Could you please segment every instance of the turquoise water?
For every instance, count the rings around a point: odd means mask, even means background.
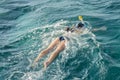
[[[120,80],[120,0],[0,0],[0,80]],[[79,14],[83,16],[85,22],[89,23],[88,28],[99,28],[103,26],[107,27],[107,31],[100,31],[94,32],[88,31],[84,31],[84,34],[74,36],[68,44],[66,49],[60,53],[58,57],[54,61],[47,69],[46,71],[43,71],[43,62],[48,58],[50,54],[49,54],[40,60],[34,69],[30,67],[34,59],[36,58],[40,51],[47,47],[51,41],[55,39],[56,37],[61,35],[63,28],[79,22],[78,18]]]

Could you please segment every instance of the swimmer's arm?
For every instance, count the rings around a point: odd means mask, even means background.
[[[93,30],[91,30],[92,32],[101,31],[99,30],[103,31],[107,30],[107,29],[104,25],[103,27],[91,29]]]
[[[94,32],[99,31],[103,31],[107,30],[107,27],[103,26],[103,27],[91,29],[90,31]],[[75,32],[78,33],[82,33],[84,31],[80,29],[81,30],[76,29]]]
[[[98,31],[98,29],[93,29],[90,31],[94,32]]]

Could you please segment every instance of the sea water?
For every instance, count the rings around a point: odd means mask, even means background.
[[[0,0],[0,80],[120,80],[120,0]],[[80,34],[75,36],[68,42],[64,51],[62,51],[48,68],[44,72],[43,65],[44,61],[50,56],[51,52],[39,61],[34,68],[31,68],[32,63],[39,53],[49,45],[51,41],[52,41],[57,37],[61,36],[64,29],[68,26],[70,27],[75,24],[79,22],[78,17],[80,15],[82,15],[85,22],[89,23],[87,26],[89,29]],[[99,28],[103,26],[104,26],[108,29],[103,31],[92,32],[90,29]]]

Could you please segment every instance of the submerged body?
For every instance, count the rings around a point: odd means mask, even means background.
[[[45,70],[46,68],[56,57],[60,52],[64,50],[66,46],[64,45],[68,42],[66,41],[69,41],[72,36],[71,34],[76,33],[81,33],[82,27],[85,26],[81,23],[80,23],[76,26],[78,27],[71,28],[67,27],[65,31],[65,34],[61,35],[63,36],[58,37],[52,41],[48,47],[42,51],[41,52],[38,56],[34,61],[34,63],[35,63],[45,55],[48,53],[49,53],[49,51],[55,48],[56,48],[52,53],[48,59],[44,62],[44,66]]]

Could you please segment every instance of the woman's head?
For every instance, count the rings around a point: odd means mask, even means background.
[[[79,22],[76,26],[76,28],[81,28],[85,25],[81,22]]]

